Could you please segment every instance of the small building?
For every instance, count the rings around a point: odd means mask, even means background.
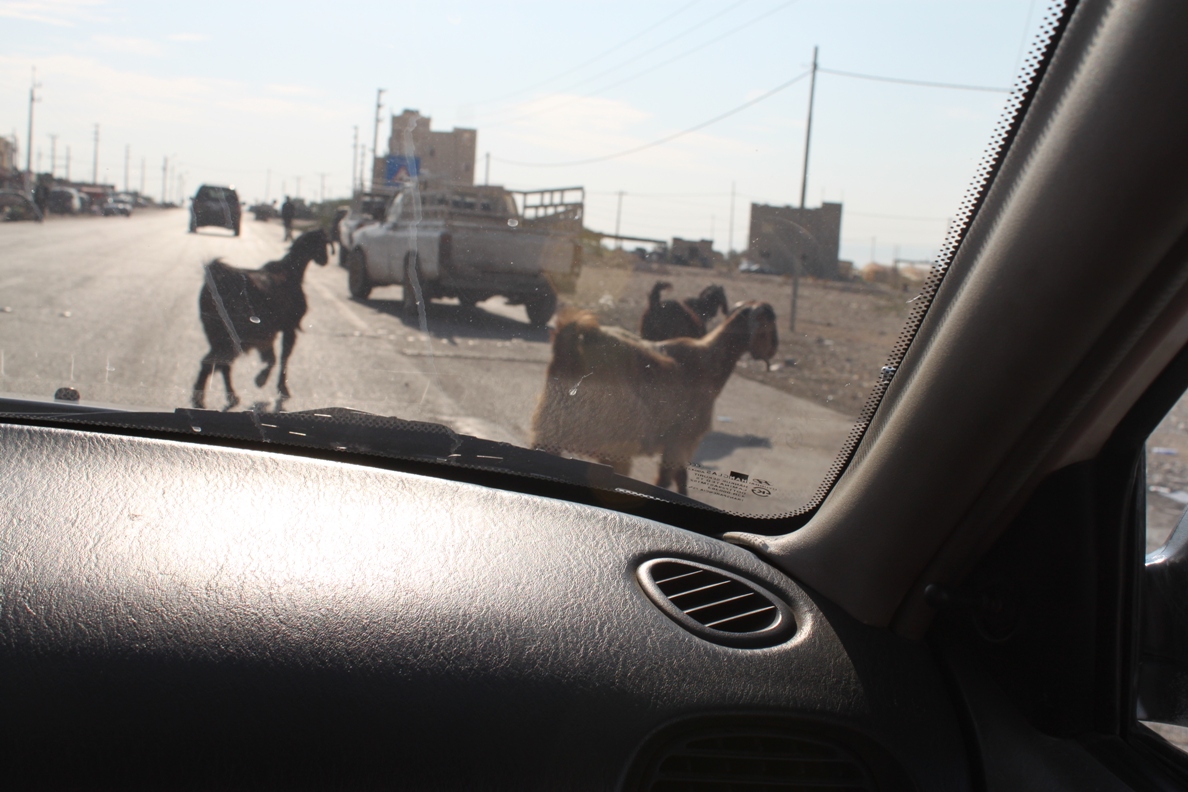
[[[684,266],[692,266],[704,268],[712,268],[714,255],[712,245],[712,240],[687,240],[680,238],[673,238],[669,256],[671,263]]]
[[[430,117],[421,115],[419,111],[406,109],[399,115],[392,115],[387,157],[376,157],[373,176],[375,185],[395,185],[414,177],[439,185],[474,185],[477,134],[475,129],[456,128],[450,131],[432,131]]]
[[[840,235],[842,204],[825,202],[818,208],[797,208],[752,204],[749,237],[749,258],[759,265],[781,274],[792,274],[794,262],[799,262],[801,274],[833,280],[843,277],[839,264]]]

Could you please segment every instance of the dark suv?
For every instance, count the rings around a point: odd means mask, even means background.
[[[191,216],[189,229],[192,234],[201,226],[217,226],[231,229],[237,237],[240,233],[241,211],[239,198],[234,188],[218,186],[202,185],[198,190],[191,203]]]

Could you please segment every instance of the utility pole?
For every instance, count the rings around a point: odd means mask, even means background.
[[[139,196],[143,196],[145,194],[146,184],[146,158],[142,156],[142,159],[140,171],[140,183]]]
[[[165,204],[167,201],[167,185],[168,163],[168,157],[164,157],[163,161],[162,172],[161,204]]]
[[[94,126],[93,141],[93,161],[92,184],[98,184],[97,173],[99,138],[99,125],[97,122]]]
[[[51,177],[56,177],[56,142],[59,135],[53,134],[48,135],[51,140]]]
[[[807,182],[812,123],[814,97],[815,93],[815,81],[818,65],[818,47],[815,45],[811,70],[810,91],[804,150],[804,156],[802,172],[802,181],[800,195],[800,208],[804,210]]]
[[[735,190],[736,184],[732,181],[731,191],[730,212],[728,228],[727,257],[729,260],[729,256],[733,251],[733,235],[735,211]]]
[[[319,173],[320,180],[319,203],[324,202],[325,198],[325,181],[326,173]]]
[[[266,204],[269,200],[270,192],[270,187],[271,169],[269,168],[266,172],[266,183],[264,200]]]
[[[490,152],[485,153],[485,165],[484,186],[489,185],[490,158]]]
[[[129,177],[130,155],[130,145],[126,143],[125,152],[124,175],[124,191],[126,194],[129,190]]]
[[[622,246],[621,239],[619,239],[620,233],[620,225],[622,204],[622,200],[624,195],[624,191],[619,191],[618,194],[615,229],[616,243],[616,249],[621,250]]]
[[[30,174],[32,171],[33,137],[34,119],[34,105],[37,100],[36,93],[36,89],[41,86],[36,82],[36,70],[34,66],[32,72],[31,85],[29,93],[29,103],[28,126],[26,160],[26,171]]]
[[[378,155],[377,149],[378,143],[378,130],[380,125],[381,119],[382,96],[386,89],[377,89],[377,94],[373,132],[372,158],[372,162],[370,184],[374,191],[375,160]]]
[[[70,180],[70,164],[71,160],[70,153],[70,147],[66,145],[65,160],[65,178],[68,183]]]
[[[353,194],[358,188],[358,173],[357,169],[358,163],[358,125],[354,125],[354,133],[352,153],[352,173],[351,190]]]
[[[301,195],[300,189],[301,185],[301,178],[299,175],[296,179],[296,184],[295,197],[300,199]]]

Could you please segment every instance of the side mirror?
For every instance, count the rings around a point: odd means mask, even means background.
[[[1137,718],[1188,726],[1188,512],[1186,512],[1163,547],[1147,555],[1141,583],[1141,643],[1138,675]]]

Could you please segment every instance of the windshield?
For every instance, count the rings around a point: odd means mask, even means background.
[[[0,225],[0,391],[7,396],[142,411],[208,410],[252,413],[259,436],[277,413],[322,415],[318,436],[336,448],[332,426],[361,411],[543,453],[537,457],[476,453],[467,463],[548,478],[548,459],[584,460],[714,509],[761,518],[797,514],[826,492],[890,379],[904,323],[930,294],[924,283],[960,235],[962,202],[992,135],[1017,107],[1060,4],[1019,0],[953,3],[790,1],[551,4],[522,15],[488,3],[364,6],[347,15],[280,3],[189,7],[98,0],[92,3],[2,5],[3,125],[16,133],[0,140],[0,186],[20,195]],[[199,201],[250,202],[254,215],[186,204],[187,184]],[[136,211],[102,211],[118,191]]]

